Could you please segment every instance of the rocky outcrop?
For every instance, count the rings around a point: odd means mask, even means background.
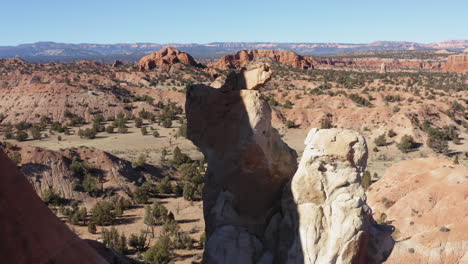
[[[260,233],[273,207],[278,205],[282,188],[286,182],[290,180],[296,169],[296,153],[283,142],[278,133],[271,125],[271,109],[258,91],[252,90],[238,90],[247,83],[253,84],[252,80],[245,80],[244,84],[236,86],[225,84],[224,88],[216,89],[208,86],[198,85],[188,88],[186,108],[188,124],[188,136],[203,152],[209,165],[206,174],[206,179],[204,191],[204,210],[207,234],[212,235],[218,226],[231,225],[244,228],[252,233]],[[233,90],[226,90],[229,86]],[[238,75],[243,76],[244,72]]]
[[[0,149],[0,192],[1,196],[0,201],[0,238],[0,258],[3,263],[68,263],[72,264],[87,263],[109,263],[76,235],[49,210],[36,194],[27,180]]]
[[[371,186],[368,192],[369,203],[374,210],[374,217],[380,221],[392,223],[397,229],[393,235],[397,242],[393,251],[386,263],[392,264],[407,263],[423,263],[432,264],[455,263],[468,263],[468,220],[467,216],[468,208],[467,174],[468,170],[466,166],[454,164],[453,160],[437,158],[426,158],[399,162],[390,167],[382,178]]]
[[[282,220],[275,226],[273,221],[266,236],[271,237],[273,241],[280,241],[271,251],[278,263],[381,263],[389,256],[393,247],[393,241],[391,237],[392,228],[377,225],[372,216],[372,211],[366,204],[365,194],[361,184],[361,179],[366,167],[368,153],[366,143],[363,137],[359,134],[350,130],[336,129],[317,129],[313,128],[309,133],[305,142],[306,147],[297,171],[292,180],[287,187],[282,198]]]
[[[187,53],[171,47],[165,47],[165,48],[144,57],[140,60],[137,66],[142,71],[146,70],[150,70],[162,66],[168,66],[172,65],[176,63],[180,63],[189,65],[193,66],[197,66],[197,64],[193,57]]]
[[[246,89],[248,83],[261,84],[265,78],[250,77],[268,75],[269,67],[249,65],[218,88],[201,85],[191,86],[187,92],[186,110],[188,123],[188,137],[201,149],[208,163],[203,195],[207,240],[204,258],[205,263],[380,263],[390,254],[393,244],[389,229],[376,224],[372,217],[370,208],[366,205],[364,192],[360,185],[361,178],[366,166],[367,156],[367,147],[363,137],[354,132],[343,130],[312,130],[306,141],[307,146],[297,171],[296,153],[282,141],[277,131],[271,125],[271,109],[258,91]],[[245,74],[254,69],[255,74]]]
[[[235,72],[231,72],[226,78],[225,83],[221,86],[221,90],[225,91],[244,90],[244,89],[251,90],[257,90],[271,79],[271,74],[272,72],[269,65],[264,63],[256,63],[242,68],[239,73]]]
[[[8,155],[16,152],[21,155],[21,170],[24,174],[39,196],[47,189],[53,187],[61,197],[68,199],[84,200],[91,197],[85,193],[77,190],[73,187],[79,178],[70,167],[72,160],[86,161],[89,166],[95,168],[94,176],[100,179],[99,185],[104,190],[109,190],[125,197],[131,197],[133,190],[138,179],[142,177],[141,173],[134,169],[129,161],[120,159],[106,152],[99,150],[90,148],[82,147],[74,149],[66,149],[58,151],[54,151],[32,146],[22,145],[24,146],[13,146],[4,149]]]
[[[268,58],[274,61],[297,68],[304,69],[312,69],[313,67],[311,60],[308,57],[299,55],[293,51],[287,50],[282,51],[266,49],[259,49],[257,50],[241,50],[233,54],[226,55],[224,56],[212,65],[214,68],[223,69],[236,69],[241,68],[247,65],[251,62],[257,60],[261,58]]]
[[[466,52],[461,54],[449,56],[447,62],[444,67],[443,70],[447,72],[451,72],[468,73],[468,53]]]

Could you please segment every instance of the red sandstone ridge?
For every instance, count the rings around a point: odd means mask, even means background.
[[[165,65],[172,65],[176,63],[180,63],[194,66],[198,65],[191,55],[187,53],[171,47],[166,47],[152,54],[146,56],[141,59],[138,64],[138,68],[143,71],[144,70],[149,70]]]
[[[367,58],[327,58],[304,56],[298,54],[292,51],[286,50],[281,51],[264,49],[258,50],[241,50],[234,54],[225,55],[211,66],[211,67],[225,70],[230,69],[237,69],[245,66],[251,62],[262,58],[266,58],[295,68],[304,69],[332,69],[336,68],[343,69],[359,70],[380,71],[383,64],[386,70],[391,71],[417,71],[422,70],[437,71],[442,68],[443,61],[428,61],[416,59],[389,59],[373,57]]]
[[[225,55],[211,66],[215,68],[227,70],[225,69],[229,69],[240,68],[245,66],[251,62],[260,58],[268,58],[283,64],[302,69],[312,69],[313,67],[312,60],[308,57],[299,55],[292,51],[287,50],[283,51],[265,49],[261,49],[257,50],[241,50],[234,54]]]
[[[389,168],[383,177],[369,188],[368,195],[368,202],[374,212],[374,218],[379,219],[383,222],[391,223],[396,229],[393,235],[397,242],[393,251],[386,263],[390,264],[409,263],[443,264],[452,263],[467,263],[468,259],[468,202],[467,177],[468,167],[461,165],[456,165],[450,160],[434,158],[409,160],[398,163]]]
[[[449,72],[453,72],[468,73],[468,53],[463,53],[461,54],[449,56],[447,62],[444,67],[443,70]]]

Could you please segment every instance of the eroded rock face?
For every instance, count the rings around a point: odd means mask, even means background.
[[[277,237],[280,242],[277,246],[275,259],[282,263],[380,263],[386,259],[392,250],[393,242],[390,236],[392,229],[377,225],[373,219],[371,210],[367,205],[364,191],[360,184],[362,176],[366,167],[368,153],[366,143],[363,137],[356,132],[350,130],[336,129],[312,129],[309,133],[305,142],[306,146],[299,167],[290,184],[285,190],[282,201],[283,218],[278,226]]]
[[[264,85],[271,79],[271,75],[272,71],[269,65],[265,63],[257,63],[255,64],[251,64],[244,67],[238,72],[233,71],[226,77],[226,81],[221,87],[222,91],[243,90],[245,89],[250,90],[257,90]]]
[[[334,129],[324,130],[312,129],[306,141],[307,146],[297,171],[296,153],[282,141],[277,131],[271,125],[271,109],[258,91],[246,89],[245,70],[230,77],[220,88],[201,85],[191,86],[187,92],[186,108],[188,124],[188,136],[203,152],[208,163],[203,196],[207,239],[204,257],[206,263],[380,263],[390,254],[393,244],[389,230],[376,224],[366,203],[365,195],[360,183],[367,161],[367,147],[363,137],[353,131]],[[269,68],[249,66],[245,69],[256,69],[254,76],[266,76]],[[262,84],[264,79],[254,77],[252,83]]]
[[[152,54],[146,56],[141,59],[138,64],[138,68],[141,70],[149,70],[165,65],[172,65],[176,63],[181,63],[189,65],[196,66],[197,64],[193,57],[187,53],[171,47],[166,47]]]
[[[447,62],[444,67],[443,70],[449,72],[451,72],[468,73],[468,53],[466,52],[461,54],[449,56]]]
[[[106,152],[95,149],[82,147],[74,149],[66,149],[58,151],[49,150],[38,147],[25,145],[20,147],[20,145],[2,149],[8,154],[12,152],[18,152],[21,156],[21,171],[26,177],[40,197],[47,188],[53,187],[61,197],[68,199],[76,199],[83,200],[90,197],[83,192],[73,189],[76,182],[76,176],[70,166],[73,159],[84,160],[91,166],[95,167],[99,171],[101,176],[103,189],[110,189],[124,197],[131,197],[131,194],[135,187],[135,183],[141,176],[139,172],[133,169],[130,162],[120,159]]]
[[[252,90],[238,89],[246,85],[238,83],[227,83],[220,89],[201,85],[193,86],[188,90],[186,108],[188,124],[188,137],[203,151],[208,163],[204,194],[204,209],[207,233],[211,235],[217,226],[226,225],[242,226],[254,233],[260,233],[273,207],[279,203],[279,198],[284,184],[290,180],[296,169],[296,153],[282,141],[276,129],[271,127],[271,109],[258,91]],[[239,75],[246,73],[242,71]]]

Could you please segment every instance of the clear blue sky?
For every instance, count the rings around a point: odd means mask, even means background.
[[[14,45],[42,41],[49,41],[73,43],[125,43],[144,42],[167,43],[198,43],[238,41],[305,42],[338,42],[363,43],[379,40],[401,40],[427,43],[455,39],[468,39],[468,0],[368,0],[281,0],[251,0],[247,1],[211,0],[71,0],[0,0],[0,45]]]

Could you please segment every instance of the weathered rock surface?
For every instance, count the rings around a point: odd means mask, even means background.
[[[237,83],[237,86],[227,83],[220,89],[199,85],[193,86],[188,90],[186,108],[188,124],[188,136],[203,152],[209,165],[207,170],[204,197],[204,211],[206,220],[208,235],[214,232],[216,226],[229,224],[246,227],[253,233],[261,230],[273,206],[278,203],[283,186],[294,174],[296,167],[296,153],[281,140],[279,134],[271,125],[271,109],[257,90],[239,90],[245,87],[245,83],[254,83],[247,79],[244,84]],[[227,215],[221,210],[225,204],[229,204],[229,209],[234,210]],[[226,90],[229,86],[233,90]],[[242,71],[239,75],[246,73]]]
[[[139,70],[149,70],[165,65],[169,66],[177,63],[188,64],[186,65],[196,66],[197,64],[193,57],[187,53],[172,47],[165,47],[165,48],[144,57],[139,61],[138,66]]]
[[[27,180],[0,149],[0,223],[0,258],[3,263],[68,263],[72,264],[89,263],[109,263],[103,258],[84,241],[77,236],[51,212],[36,194]]]
[[[256,83],[242,78],[246,83],[227,83],[220,89],[199,85],[190,87],[187,93],[186,109],[188,124],[188,136],[203,152],[209,165],[205,177],[205,184],[203,196],[206,227],[209,245],[205,253],[205,258],[208,263],[251,263],[261,254],[262,244],[256,236],[261,236],[269,218],[276,207],[278,207],[283,186],[290,180],[296,169],[296,153],[282,141],[276,129],[271,127],[271,109],[258,91],[244,89],[247,83]],[[239,247],[249,249],[240,255]],[[241,72],[238,77],[243,76],[245,72]],[[259,82],[265,82],[262,77]]]
[[[258,90],[262,86],[266,84],[271,78],[271,70],[268,64],[264,63],[255,63],[242,68],[239,73],[235,72],[231,72],[226,78],[225,84],[221,86],[221,90],[225,91],[242,90],[246,89],[249,90]]]
[[[203,196],[207,241],[204,257],[205,263],[380,263],[390,254],[393,244],[390,230],[376,224],[372,218],[371,211],[365,202],[365,194],[359,183],[367,162],[367,147],[363,137],[355,132],[335,129],[327,130],[312,130],[306,140],[307,148],[294,178],[292,177],[297,168],[296,153],[282,141],[277,131],[271,125],[271,109],[258,91],[246,89],[248,82],[262,84],[264,78],[248,77],[243,70],[227,80],[219,89],[198,84],[187,90],[186,110],[188,123],[188,136],[203,152],[208,163]],[[260,69],[250,65],[247,69]]]
[[[393,247],[393,241],[391,237],[392,228],[377,225],[373,219],[371,210],[366,204],[365,194],[361,184],[361,178],[366,167],[368,153],[366,143],[363,137],[359,134],[350,130],[338,129],[317,129],[313,128],[309,133],[305,141],[306,147],[297,171],[291,182],[285,190],[282,200],[282,206],[283,218],[277,228],[277,241],[280,241],[271,253],[276,254],[275,259],[282,263],[381,263],[389,256]]]
[[[447,62],[444,66],[443,70],[449,72],[451,72],[468,73],[468,52],[465,52],[465,53],[454,55],[449,56]]]
[[[369,203],[374,210],[374,217],[390,223],[397,228],[393,236],[397,239],[393,252],[386,263],[394,264],[401,263],[426,263],[431,264],[454,263],[468,263],[468,194],[467,183],[468,167],[461,165],[454,165],[452,160],[436,158],[421,159],[404,161],[398,163],[389,168],[381,179],[370,187],[368,193]]]
[[[21,155],[21,170],[33,187],[39,196],[47,189],[53,187],[62,198],[83,200],[90,197],[83,192],[74,190],[73,186],[76,180],[74,173],[70,166],[73,159],[84,161],[88,164],[96,169],[101,175],[103,190],[109,189],[118,194],[125,197],[131,196],[137,180],[142,176],[138,171],[134,170],[130,162],[118,158],[106,152],[100,150],[83,147],[74,149],[66,149],[59,151],[54,151],[32,146],[22,145],[24,146],[13,146],[4,150],[8,153],[17,152]]]

